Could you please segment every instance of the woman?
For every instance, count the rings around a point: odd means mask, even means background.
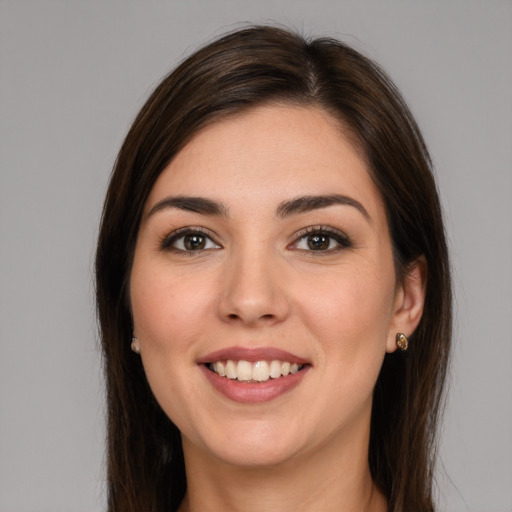
[[[106,197],[96,262],[98,303],[108,391],[108,455],[109,511],[227,510],[434,511],[432,488],[436,427],[440,412],[451,337],[451,300],[449,266],[439,201],[428,155],[421,134],[394,85],[375,64],[340,42],[324,39],[311,41],[276,27],[251,27],[222,37],[188,58],[157,87],[135,120],[119,154]]]

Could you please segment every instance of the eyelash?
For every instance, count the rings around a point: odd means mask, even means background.
[[[328,254],[352,247],[353,244],[349,237],[342,232],[329,226],[310,226],[300,231],[295,235],[295,239],[288,247],[292,249],[301,251],[305,253],[309,252],[316,255]],[[218,248],[223,248],[220,244],[215,241],[215,238],[211,232],[201,227],[184,227],[176,230],[169,234],[163,236],[159,243],[160,250],[174,252],[180,254],[194,255],[206,250],[212,249],[212,247],[206,247],[193,250],[182,249],[174,246],[178,240],[183,239],[188,235],[199,235],[205,239],[205,244],[212,243]],[[327,237],[329,247],[333,239],[338,247],[315,250],[313,249],[302,249],[298,247],[299,243],[304,240],[315,235]]]
[[[305,228],[297,233],[295,241],[290,244],[290,247],[295,247],[296,250],[299,250],[312,253],[316,255],[331,254],[334,252],[353,247],[353,243],[347,235],[337,229],[327,226],[312,226]],[[310,237],[315,236],[313,235],[324,236],[329,239],[329,246],[333,239],[338,245],[337,247],[317,250],[309,249],[301,249],[297,247],[300,241],[305,240]]]
[[[211,242],[217,246],[216,249],[222,247],[216,242],[212,233],[204,228],[200,227],[186,227],[175,230],[171,233],[164,236],[161,238],[159,245],[160,250],[174,252],[180,254],[184,254],[193,255],[212,248],[210,247],[193,250],[181,249],[173,246],[178,240],[183,239],[188,235],[199,235],[207,240],[205,243]]]

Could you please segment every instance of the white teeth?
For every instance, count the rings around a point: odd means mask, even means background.
[[[215,363],[215,372],[219,374],[219,375],[223,377],[226,376],[226,372],[225,367],[222,361],[219,361]]]
[[[232,379],[236,379],[237,377],[237,367],[235,362],[231,360],[226,361],[225,369],[225,373],[227,378]]]
[[[281,370],[281,362],[276,360],[272,360],[270,366],[270,377],[274,378],[278,378],[282,375]]]
[[[256,381],[260,381],[260,382],[269,380],[270,375],[268,362],[264,361],[258,361],[253,365],[252,372],[252,379]]]
[[[237,369],[237,376],[238,380],[246,380],[244,381],[252,380],[252,375],[253,371],[252,368],[252,364],[247,361],[241,360],[238,362]]]
[[[303,366],[296,363],[284,362],[279,360],[250,362],[245,360],[233,361],[235,360],[229,360],[225,361],[217,361],[210,364],[209,368],[220,376],[233,380],[249,382],[267,382],[270,378],[274,379],[291,374],[296,374]]]

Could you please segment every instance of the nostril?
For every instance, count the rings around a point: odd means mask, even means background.
[[[243,316],[233,313],[231,313],[227,315],[228,318],[234,320],[239,320],[243,318]],[[274,315],[270,313],[269,314],[265,314],[260,316],[259,319],[262,320],[269,320],[273,319],[275,315]]]

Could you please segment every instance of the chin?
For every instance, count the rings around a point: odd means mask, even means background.
[[[262,467],[275,466],[286,462],[296,456],[305,441],[292,432],[287,432],[280,428],[270,425],[253,425],[233,426],[228,431],[220,432],[218,436],[210,436],[201,443],[213,456],[227,464],[242,467]]]
[[[254,468],[261,467],[261,468],[275,466],[285,463],[295,456],[296,451],[282,446],[262,446],[262,443],[258,443],[250,444],[244,443],[241,445],[233,445],[228,447],[224,447],[215,454],[222,461],[227,464],[240,467]]]

